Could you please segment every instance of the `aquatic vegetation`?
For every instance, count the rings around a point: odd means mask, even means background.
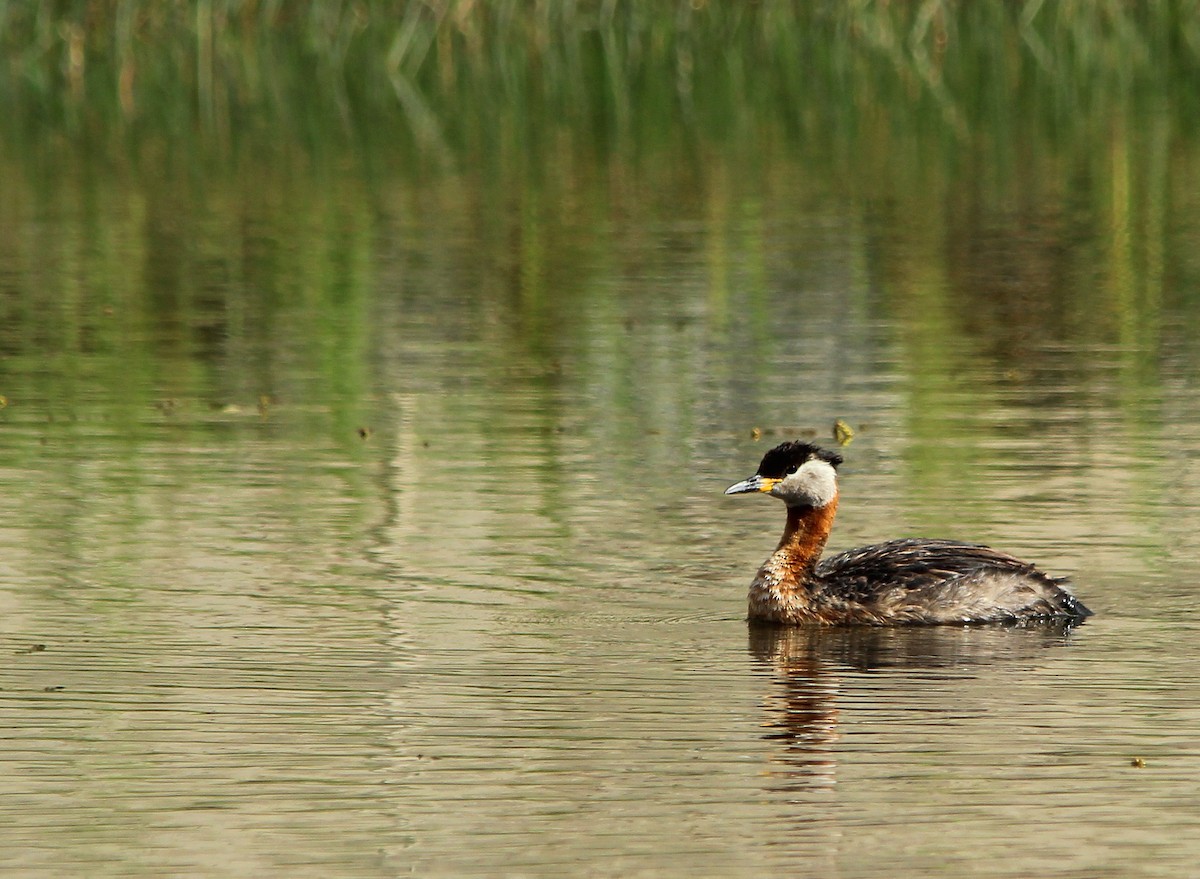
[[[6,4],[0,8],[0,42],[8,68],[0,79],[0,105],[20,124],[5,137],[65,135],[92,148],[147,148],[152,141],[199,143],[221,154],[298,143],[317,154],[335,145],[391,144],[436,166],[503,150],[512,155],[570,148],[641,153],[685,144],[816,140],[827,149],[904,149],[913,132],[929,130],[955,144],[1017,131],[1070,140],[1144,111],[1170,107],[1178,125],[1195,127],[1200,69],[1200,2],[1087,3],[855,2],[735,4],[617,0],[565,4],[514,0],[363,0],[353,3],[205,0],[164,4],[93,0],[53,4]]]

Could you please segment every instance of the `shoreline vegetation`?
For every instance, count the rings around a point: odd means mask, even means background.
[[[108,155],[135,155],[151,143],[180,144],[222,157],[300,147],[309,153],[386,150],[430,168],[451,167],[498,154],[536,158],[565,149],[582,154],[636,156],[779,143],[833,155],[897,147],[914,139],[963,146],[1035,138],[1053,145],[1092,142],[1118,126],[1138,127],[1144,117],[1167,115],[1172,133],[1194,138],[1200,106],[1200,1],[973,3],[966,0],[718,3],[701,0],[647,3],[618,0],[566,3],[513,0],[363,0],[351,3],[189,0],[167,3],[80,0],[54,4],[7,4],[0,8],[0,42],[5,58],[0,100],[10,124],[2,141],[19,152],[55,143]]]

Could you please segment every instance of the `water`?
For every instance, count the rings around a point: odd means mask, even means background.
[[[953,171],[849,184],[774,152],[741,179],[735,155],[703,168],[559,168],[517,190],[449,173],[425,180],[397,170],[263,168],[194,180],[113,170],[41,176],[12,159],[1,217],[0,482],[0,844],[7,876],[460,876],[464,875],[1187,876],[1200,855],[1198,634],[1193,605],[1200,573],[1200,381],[1195,142],[1183,141],[1172,154],[1175,201],[1115,193],[1089,178],[1021,194],[1007,187],[956,194]],[[1069,576],[1096,616],[1071,633],[1044,628],[813,632],[751,628],[744,619],[746,585],[782,527],[782,510],[766,499],[723,497],[772,443],[799,436],[829,443],[835,418],[853,426],[831,550],[912,533],[985,541]],[[1130,171],[1137,194],[1161,182],[1139,166]],[[1030,176],[1054,178],[1052,159]]]

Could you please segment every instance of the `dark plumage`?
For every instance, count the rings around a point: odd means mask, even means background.
[[[818,562],[814,572],[819,595],[878,616],[897,615],[905,622],[924,623],[988,621],[1012,621],[1034,617],[1087,617],[1091,612],[1066,589],[1069,580],[1048,575],[1027,562],[984,545],[937,539],[907,538],[853,549]]]
[[[789,441],[766,452],[755,476],[731,487],[726,493],[766,492],[788,504],[787,525],[778,547],[760,569],[749,591],[750,617],[786,623],[859,624],[877,625],[1006,622],[1040,619],[1083,619],[1091,612],[1066,589],[1066,579],[1051,577],[1031,564],[985,546],[948,540],[902,539],[851,550],[825,560],[819,559],[832,527],[838,501],[836,470],[842,456],[807,443]]]
[[[835,468],[843,462],[842,456],[835,452],[827,450],[810,443],[796,441],[783,443],[769,450],[762,459],[757,471],[757,475],[773,478],[782,478],[800,467],[803,463],[814,458],[826,461]]]

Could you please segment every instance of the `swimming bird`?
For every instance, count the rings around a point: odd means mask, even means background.
[[[1092,614],[1068,589],[1066,579],[1047,575],[1032,564],[983,545],[950,540],[907,538],[855,549],[821,560],[840,500],[836,468],[844,461],[839,454],[805,442],[786,442],[767,451],[754,475],[728,488],[724,494],[766,493],[786,503],[787,523],[778,547],[760,568],[749,590],[749,618],[787,624],[863,624],[881,626],[920,624],[958,624],[1061,619],[1081,620]]]

